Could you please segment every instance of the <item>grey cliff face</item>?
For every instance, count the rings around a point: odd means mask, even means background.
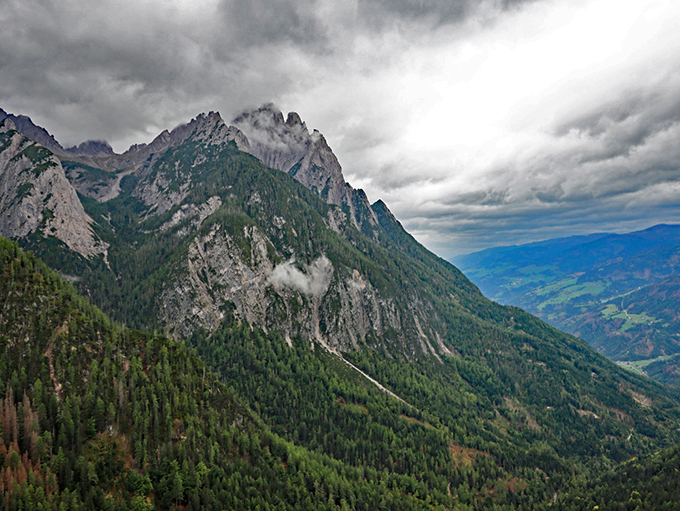
[[[318,194],[328,203],[343,207],[347,212],[352,223],[360,230],[365,231],[377,225],[377,220],[370,207],[370,203],[362,190],[355,190],[345,181],[339,161],[327,143],[323,135],[316,130],[310,133],[298,114],[290,111],[285,121],[282,113],[270,103],[256,110],[244,112],[231,121],[242,130],[250,141],[250,152],[268,166],[288,173],[305,186]]]
[[[344,351],[358,348],[363,341],[385,335],[387,331],[412,333],[422,352],[437,355],[449,353],[435,329],[420,326],[426,316],[424,307],[414,304],[408,314],[403,313],[393,299],[384,298],[358,270],[336,266],[323,254],[307,265],[299,266],[292,260],[276,263],[271,258],[273,247],[268,237],[255,227],[244,227],[243,236],[249,246],[245,253],[237,241],[218,223],[192,240],[185,258],[176,262],[170,273],[178,277],[165,283],[158,301],[158,318],[164,330],[179,338],[185,337],[200,328],[210,331],[217,329],[227,314],[235,314],[238,319],[268,330],[280,331],[287,340],[297,335],[316,341],[333,350]]]
[[[62,241],[72,250],[87,258],[100,254],[105,254],[107,245],[97,239],[90,225],[93,221],[86,213],[73,188],[67,179],[58,158],[45,148],[20,134],[10,119],[5,119],[0,126],[0,135],[2,142],[0,153],[0,234],[10,238],[21,238],[38,231],[45,236],[52,236]]]

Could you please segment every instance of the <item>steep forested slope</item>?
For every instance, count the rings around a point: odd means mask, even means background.
[[[678,472],[680,472],[680,445],[640,458],[636,458],[626,462],[614,470],[592,480],[580,479],[570,491],[569,496],[559,502],[555,509],[574,511],[589,509],[620,511],[634,510],[643,511],[672,511],[677,509],[680,501],[680,486],[678,482]]]
[[[409,475],[435,495],[450,491],[460,503],[479,509],[491,505],[533,509],[567,493],[576,474],[591,478],[629,458],[676,440],[677,402],[666,397],[662,386],[630,374],[594,354],[584,343],[573,338],[551,332],[551,344],[522,332],[539,322],[515,308],[518,332],[501,332],[488,327],[483,342],[465,337],[479,334],[479,325],[459,333],[460,356],[416,363],[404,357],[393,357],[385,350],[363,349],[343,356],[397,394],[403,401],[388,397],[335,356],[298,338],[290,346],[279,336],[228,325],[210,335],[197,334],[192,340],[202,358],[241,394],[250,396],[254,407],[277,433],[288,439],[353,464]]]
[[[112,509],[382,509],[423,509],[433,507],[409,480],[369,470],[361,471],[291,445],[262,427],[256,417],[187,349],[164,337],[127,330],[112,323],[44,265],[0,237],[0,419],[0,492],[4,509]],[[449,496],[439,500],[451,504]]]
[[[138,356],[146,378],[170,374],[173,399],[157,417],[165,436],[134,443],[127,468],[150,478],[153,488],[148,498],[129,489],[112,492],[90,480],[91,491],[115,495],[112,506],[137,500],[150,505],[272,506],[382,508],[540,509],[569,496],[574,482],[610,470],[624,461],[679,442],[680,410],[677,394],[616,366],[580,340],[557,330],[521,310],[490,302],[455,267],[426,250],[405,231],[381,201],[352,209],[345,199],[331,205],[285,172],[269,168],[247,152],[247,138],[209,113],[124,154],[93,157],[62,156],[61,166],[77,189],[96,236],[107,249],[102,255],[80,256],[55,237],[41,231],[17,240],[37,253],[114,318],[148,333],[142,334],[112,326],[93,329],[96,377],[107,364],[115,390],[100,390],[105,412],[119,422],[95,420],[94,436],[69,446],[89,460],[87,442],[101,435],[132,435],[133,418],[119,419],[116,404],[132,402],[125,389],[137,386],[124,362]],[[191,384],[203,367],[183,347],[153,333],[161,330],[190,344],[230,391],[221,386],[223,396],[237,396],[255,410],[263,424],[236,401],[216,412],[225,422],[198,421],[193,429],[209,439],[184,456],[189,437],[187,423],[206,414],[182,396],[205,395],[207,380]],[[89,357],[77,358],[69,343],[65,377],[54,382],[48,365],[39,378],[55,386],[76,376],[84,383],[71,387],[79,406],[87,399],[80,390],[91,382]],[[200,462],[218,473],[208,489],[184,485]],[[33,357],[40,361],[62,319],[56,320]],[[106,331],[116,333],[124,358],[106,350]],[[142,417],[153,417],[154,399],[148,388],[139,409]],[[13,351],[6,368],[8,382],[22,359]],[[182,493],[168,498],[170,476],[182,482]],[[174,383],[175,373],[186,373],[190,383]],[[235,493],[235,501],[219,498],[221,491]],[[226,444],[211,442],[228,431]],[[305,172],[324,172],[323,168],[311,164]],[[234,425],[234,408],[245,418]],[[90,414],[81,427],[90,432]],[[173,356],[165,363],[163,347]],[[251,474],[246,484],[237,474]],[[293,491],[295,481],[305,488]]]
[[[457,506],[461,509],[539,509],[549,504],[555,492],[566,501],[584,493],[573,474],[589,475],[668,440],[668,428],[677,423],[677,410],[649,386],[647,408],[639,408],[632,397],[608,387],[608,369],[584,364],[570,388],[559,391],[567,402],[561,406],[548,387],[539,394],[542,383],[525,374],[540,404],[523,405],[522,396],[509,398],[500,368],[486,369],[472,357],[416,365],[368,350],[353,355],[355,364],[389,385],[405,402],[388,395],[336,356],[297,338],[291,347],[280,336],[230,324],[204,339],[200,334],[192,341],[233,390],[229,390],[190,352],[172,340],[117,327],[43,265],[3,240],[0,245],[2,323],[0,368],[2,488],[6,509],[128,509],[187,507],[191,509],[342,509],[413,509]],[[588,396],[575,389],[600,385],[598,396],[617,401],[618,409],[593,408],[603,416],[577,409]],[[233,391],[248,398],[278,434],[314,451],[305,451],[269,432],[234,396]],[[613,412],[636,424],[636,440],[630,441],[631,429],[611,418]],[[602,443],[601,431],[621,438]],[[592,369],[601,371],[593,384]],[[562,446],[554,437],[565,437]],[[546,398],[555,406],[544,407]]]

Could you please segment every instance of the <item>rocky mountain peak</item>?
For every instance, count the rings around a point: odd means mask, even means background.
[[[13,118],[5,118],[0,126],[0,215],[0,235],[12,238],[20,238],[36,233],[44,237],[52,237],[58,239],[72,250],[87,258],[100,254],[106,255],[107,244],[98,239],[90,225],[93,221],[86,213],[74,189],[67,179],[60,161],[52,152],[20,133]]]
[[[135,143],[137,144],[132,144],[123,154],[125,155],[137,152],[143,149],[143,148],[147,147],[147,143]]]
[[[10,118],[6,117],[0,120],[0,133],[6,133],[10,131],[17,131],[16,127],[12,120]],[[4,113],[5,112],[0,109],[0,112]]]
[[[301,125],[304,123],[303,122],[300,117],[296,112],[289,112],[286,121],[286,125],[291,126]]]
[[[241,113],[231,122],[243,132],[250,142],[250,148],[249,152],[264,162],[267,166],[287,172],[300,160],[307,151],[307,144],[309,140],[309,133],[304,123],[294,124],[292,121],[290,125],[284,122],[283,114],[270,103],[258,109]]]
[[[283,113],[270,103],[257,109],[243,112],[231,122],[243,131],[250,142],[249,152],[264,162],[267,166],[286,172],[308,188],[316,192],[329,204],[348,207],[351,221],[359,230],[364,230],[364,222],[377,226],[377,221],[363,192],[354,189],[345,181],[339,161],[321,133],[315,129],[310,133],[305,123],[296,112],[289,112],[284,123]]]
[[[168,151],[186,143],[202,146],[222,146],[233,141],[239,150],[247,152],[250,148],[248,140],[238,128],[226,124],[218,112],[201,113],[189,122],[178,126],[170,131],[164,130],[149,144],[135,144],[123,154],[102,162],[122,171],[103,185],[97,182],[95,191],[88,182],[89,189],[80,191],[101,201],[107,201],[119,195],[121,191],[120,183],[128,174],[142,180],[133,193],[140,199],[156,214],[161,214],[181,202],[188,192],[193,172],[193,166],[182,172],[164,167],[151,172],[156,162]],[[200,155],[194,163],[205,161],[205,155]],[[180,191],[176,191],[171,187],[179,187]]]
[[[272,103],[268,103],[256,109],[243,111],[231,122],[235,125],[248,125],[261,130],[274,129],[278,126],[284,124],[284,120],[283,113]]]
[[[68,152],[78,155],[91,156],[110,156],[115,154],[110,144],[104,140],[89,140],[67,149]]]
[[[16,130],[26,137],[38,143],[52,152],[59,155],[65,153],[64,149],[48,131],[34,123],[29,116],[21,115],[14,115],[6,112],[0,108],[0,121],[7,118],[11,120]]]
[[[208,113],[202,113],[188,123],[178,126],[169,132],[165,130],[160,134],[150,143],[148,147],[156,151],[171,147],[177,146],[191,138],[195,140],[210,144],[219,144],[234,141],[239,149],[245,151],[249,150],[249,145],[248,140],[241,131],[232,126],[227,126],[219,113],[212,111]],[[139,145],[134,148],[144,148],[144,146]]]

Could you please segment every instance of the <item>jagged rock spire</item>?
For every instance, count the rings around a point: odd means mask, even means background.
[[[345,181],[339,161],[320,132],[314,130],[310,133],[305,123],[296,112],[289,112],[284,122],[283,113],[270,103],[256,109],[243,112],[232,121],[248,138],[250,145],[249,152],[261,160],[268,166],[288,173],[308,188],[316,192],[328,203],[348,207],[351,221],[358,228],[365,231],[369,225],[377,226],[377,220],[363,191],[354,189]]]

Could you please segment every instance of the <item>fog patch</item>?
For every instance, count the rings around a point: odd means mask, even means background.
[[[295,261],[292,259],[275,267],[269,277],[269,282],[274,285],[281,288],[291,288],[309,296],[321,297],[327,290],[333,275],[333,266],[330,260],[323,254],[311,264],[307,266],[302,270],[298,269],[294,264]]]

